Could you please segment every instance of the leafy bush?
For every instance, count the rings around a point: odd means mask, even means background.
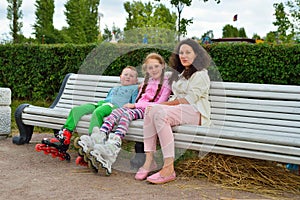
[[[139,44],[122,44],[102,43],[99,45],[94,44],[80,45],[66,44],[56,45],[14,44],[0,45],[0,87],[11,87],[13,99],[26,99],[52,101],[58,92],[62,81],[65,75],[69,73],[81,73],[111,75],[119,75],[121,71],[125,66],[130,65],[137,67],[141,65],[146,55],[151,52],[156,52],[162,55],[168,63],[170,55],[174,48],[175,44],[159,44],[155,45]],[[213,59],[217,67],[210,70],[213,73],[219,72],[223,81],[239,82],[260,83],[300,85],[300,81],[297,77],[300,73],[300,45],[279,45],[257,44],[247,44],[241,43],[231,44],[225,43],[204,46]]]

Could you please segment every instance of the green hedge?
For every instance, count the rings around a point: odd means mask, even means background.
[[[101,43],[100,45],[93,44],[83,45],[33,45],[29,44],[15,45],[0,45],[0,87],[9,87],[12,91],[13,99],[53,100],[57,93],[64,77],[68,73],[81,73],[111,75],[118,75],[123,68],[128,65],[140,67],[147,53],[154,52],[160,53],[167,61],[175,45],[173,44],[146,45]],[[300,81],[297,77],[300,73],[300,45],[289,45],[247,44],[224,44],[226,43],[204,46],[212,57],[219,72],[223,81],[279,84],[300,85]]]
[[[279,45],[257,44],[256,45],[250,44],[224,44],[220,45],[216,44],[209,47],[209,51],[214,60],[217,65],[222,77],[224,81],[238,82],[259,83],[279,84],[296,85],[300,85],[300,79],[298,78],[300,73],[300,45]]]
[[[77,72],[77,70],[86,56],[93,48],[92,46],[88,45],[83,46],[65,45],[50,46],[42,45],[0,45],[0,65],[1,69],[0,80],[0,87],[7,87],[11,88],[13,98],[21,99],[52,100],[58,91],[61,83],[65,75],[70,72]]]

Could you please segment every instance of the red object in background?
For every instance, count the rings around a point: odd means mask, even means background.
[[[234,14],[233,21],[237,21],[237,19],[238,15],[236,14],[235,16]]]

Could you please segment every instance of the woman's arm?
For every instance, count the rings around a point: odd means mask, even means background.
[[[172,106],[182,104],[189,104],[189,102],[184,98],[181,98],[177,99],[170,101],[159,103],[163,105],[168,105]]]

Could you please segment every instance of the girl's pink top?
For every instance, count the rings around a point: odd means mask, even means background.
[[[149,78],[148,84],[144,94],[142,94],[142,96],[135,105],[136,108],[146,108],[147,106],[163,102],[167,101],[169,99],[171,92],[171,88],[168,82],[168,78],[166,77],[165,76],[162,87],[154,102],[150,102],[148,101],[152,100],[155,95],[158,88],[158,86],[160,82],[160,80],[156,80],[151,78]],[[139,93],[140,93],[144,83],[143,83],[140,89]]]

